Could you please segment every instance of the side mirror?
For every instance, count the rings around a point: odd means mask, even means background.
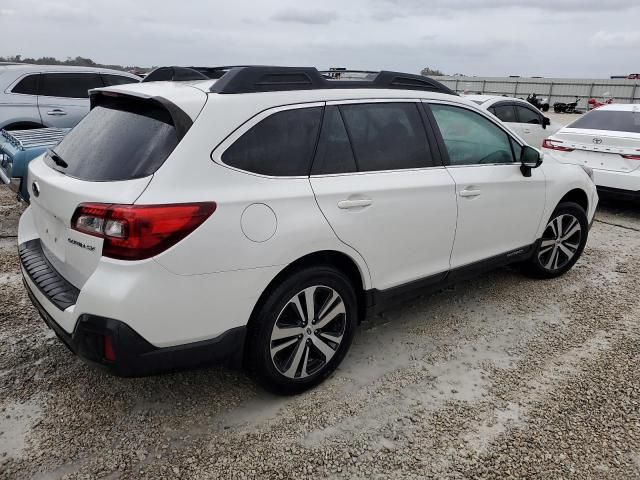
[[[551,123],[550,119],[547,117],[543,117],[543,121],[542,125],[543,129],[547,129],[545,128],[551,124]]]
[[[526,145],[522,147],[520,158],[521,165],[520,169],[524,177],[531,177],[531,170],[538,167],[542,164],[543,155],[536,149],[530,146]]]

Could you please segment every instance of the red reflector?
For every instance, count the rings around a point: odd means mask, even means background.
[[[125,260],[139,260],[149,258],[159,254],[177,243],[188,235],[204,222],[217,209],[214,202],[161,205],[116,205],[87,203],[79,205],[72,218],[71,227],[75,230],[104,239],[102,255],[107,257]]]
[[[638,155],[634,154],[631,154],[627,155],[620,155],[624,158],[630,160],[640,160],[640,154]]]
[[[542,144],[542,148],[545,148],[553,150],[560,151],[570,152],[574,150],[573,148],[570,148],[559,145],[559,144],[563,142],[546,139],[544,139]]]
[[[103,355],[104,359],[110,362],[116,362],[116,356],[113,344],[113,340],[111,336],[105,335],[103,338]]]

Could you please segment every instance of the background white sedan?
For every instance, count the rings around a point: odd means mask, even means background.
[[[633,197],[640,198],[640,104],[610,104],[591,111],[581,116],[575,121],[563,128],[545,141],[542,148],[552,152],[555,158],[563,162],[585,165],[593,169],[595,182],[599,190]]]
[[[530,145],[536,148],[541,148],[544,139],[555,133],[562,128],[562,125],[553,122],[541,112],[526,101],[519,98],[489,95],[466,95],[465,98],[475,102],[482,108],[488,111],[496,116],[507,125]]]

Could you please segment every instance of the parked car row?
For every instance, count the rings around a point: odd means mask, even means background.
[[[503,264],[516,263],[526,274],[540,278],[559,277],[576,264],[586,244],[598,199],[590,167],[561,161],[529,146],[518,133],[478,104],[425,77],[385,71],[356,80],[332,79],[313,68],[236,67],[216,72],[217,80],[172,70],[172,77],[190,81],[159,81],[92,89],[92,110],[59,144],[29,163],[27,184],[32,203],[19,220],[18,243],[23,275],[29,295],[45,321],[71,350],[87,361],[120,375],[137,375],[219,361],[243,365],[265,388],[284,393],[302,392],[326,379],[346,355],[360,319],[401,299],[450,284]],[[519,104],[509,105],[519,120]],[[540,117],[539,129],[551,127]]]

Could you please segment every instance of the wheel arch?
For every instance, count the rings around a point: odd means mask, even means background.
[[[30,121],[17,121],[8,124],[1,128],[8,131],[10,130],[33,129],[42,128],[46,128],[41,123]]]
[[[273,290],[283,279],[299,270],[312,266],[323,265],[331,266],[336,268],[347,276],[351,281],[355,290],[358,302],[358,323],[363,319],[366,311],[367,302],[365,272],[363,272],[356,261],[346,253],[335,250],[323,250],[307,254],[290,263],[279,272],[269,283],[260,296],[253,308],[247,326],[249,329],[265,301]]]
[[[572,202],[577,204],[582,207],[587,215],[589,211],[589,201],[587,193],[583,190],[579,188],[574,188],[565,194],[560,200],[558,204],[565,202]]]

